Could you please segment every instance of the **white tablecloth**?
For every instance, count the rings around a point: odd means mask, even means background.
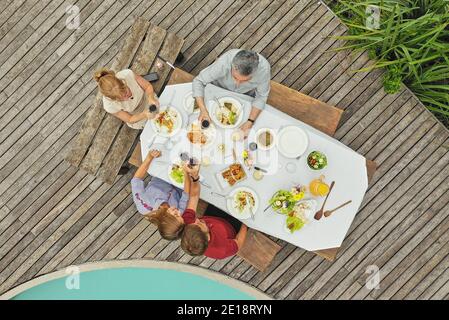
[[[331,137],[298,120],[291,117],[268,105],[258,118],[248,140],[252,142],[257,129],[265,127],[277,130],[288,125],[293,125],[303,128],[309,137],[309,145],[303,156],[298,160],[285,158],[274,148],[269,151],[258,150],[254,155],[257,159],[257,165],[269,171],[261,181],[255,181],[247,170],[248,178],[233,187],[245,186],[254,189],[258,195],[260,202],[255,221],[249,219],[242,221],[249,227],[279,238],[310,251],[340,247],[361,203],[368,186],[366,164],[365,158]],[[228,212],[224,199],[212,194],[211,190],[226,195],[232,188],[224,189],[220,187],[215,175],[233,162],[232,151],[231,130],[219,130],[216,142],[206,151],[192,146],[186,139],[186,131],[182,130],[171,139],[157,137],[151,148],[161,149],[163,155],[150,166],[149,174],[169,181],[167,163],[178,157],[181,151],[189,151],[199,158],[207,152],[214,162],[222,160],[220,164],[213,164],[207,167],[201,166],[201,174],[206,184],[213,188],[201,187],[201,198]],[[284,228],[286,217],[271,210],[263,211],[272,195],[279,189],[289,189],[295,184],[307,185],[320,175],[324,175],[327,183],[335,181],[335,186],[327,202],[325,209],[331,209],[351,199],[351,204],[339,210],[329,217],[317,221],[312,218],[311,222],[298,231],[292,234]],[[188,115],[183,106],[185,96],[191,92],[192,84],[168,85],[160,97],[161,106],[171,104],[183,115],[183,128],[197,118],[197,114]],[[234,93],[209,84],[205,91],[205,101],[212,101],[214,97],[231,96],[241,101],[245,108],[244,119],[247,119],[251,106],[251,97]],[[314,171],[307,166],[306,159],[307,155],[314,150],[322,151],[328,157],[328,166],[322,170]],[[148,145],[155,133],[148,121],[141,135],[142,157],[144,158],[149,150]],[[225,161],[216,146],[222,142],[226,143]],[[286,163],[293,163],[296,168],[295,173],[287,173]],[[236,149],[239,157],[243,148],[243,144],[238,144]],[[320,207],[325,198],[314,198]]]

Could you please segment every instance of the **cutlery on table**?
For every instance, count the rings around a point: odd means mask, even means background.
[[[351,200],[348,201],[337,207],[331,210],[324,211],[324,215],[325,217],[329,217],[332,213],[345,206],[351,203],[353,201]]]
[[[254,169],[258,170],[264,173],[268,173],[268,171],[262,168],[255,166]]]
[[[273,205],[270,204],[262,211],[265,212]]]
[[[253,211],[252,205],[251,204],[250,199],[248,194],[246,194],[246,201],[249,208],[250,213],[251,217],[252,220],[255,221],[255,215]]]
[[[200,184],[206,187],[207,188],[211,189],[212,187],[208,184],[203,181],[200,180]]]
[[[217,97],[214,97],[215,102],[217,103],[219,109],[220,108],[221,110],[222,107]]]
[[[217,196],[224,198],[226,200],[232,199],[234,197],[228,196],[226,196],[216,192],[212,191],[211,194]]]
[[[333,180],[330,186],[328,194],[326,196],[322,206],[320,210],[315,213],[314,218],[314,219],[319,220],[322,218],[324,211],[324,207],[329,196],[335,184],[335,180],[334,182]]]

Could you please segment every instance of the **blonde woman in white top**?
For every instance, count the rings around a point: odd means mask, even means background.
[[[102,69],[94,73],[94,79],[97,83],[100,91],[103,95],[103,105],[104,109],[126,123],[130,127],[134,129],[143,129],[147,120],[153,118],[154,114],[149,111],[148,105],[156,105],[159,109],[159,102],[151,84],[141,76],[136,74],[131,69],[125,69],[115,73],[114,71],[106,69]]]

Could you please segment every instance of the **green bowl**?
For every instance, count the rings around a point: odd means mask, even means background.
[[[319,151],[313,151],[308,155],[307,159],[307,163],[309,167],[313,170],[320,170],[326,167],[327,165],[327,158],[325,154]]]

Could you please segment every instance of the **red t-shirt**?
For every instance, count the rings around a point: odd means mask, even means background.
[[[238,251],[238,246],[235,240],[236,233],[231,224],[222,218],[210,216],[204,216],[202,219],[204,220],[209,230],[210,239],[206,250],[204,254],[207,257],[215,259],[223,259],[235,255]],[[195,222],[196,218],[196,211],[187,208],[183,214],[183,217],[185,224],[191,224]]]

